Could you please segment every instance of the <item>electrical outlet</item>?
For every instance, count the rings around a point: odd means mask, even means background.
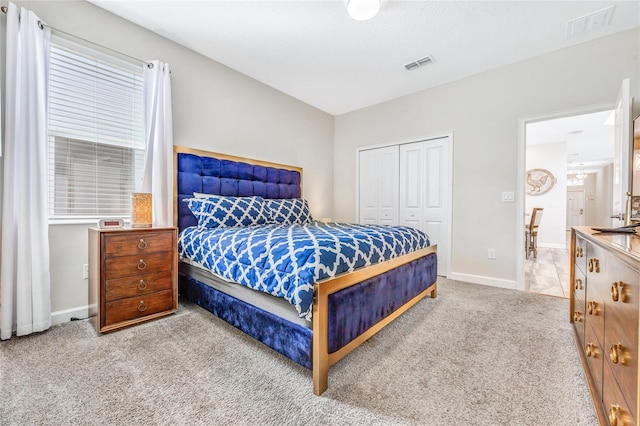
[[[83,264],[83,279],[88,279],[89,271],[88,264]]]
[[[489,249],[488,250],[488,259],[496,260],[496,253],[495,249],[491,248]]]

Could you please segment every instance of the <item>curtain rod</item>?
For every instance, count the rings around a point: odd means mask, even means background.
[[[66,35],[83,41],[107,50],[114,52],[118,54],[143,63],[147,65],[148,68],[153,68],[154,64],[138,58],[128,55],[124,53],[83,38],[67,32],[58,29],[45,24],[39,19],[38,24],[42,30],[45,27],[49,28],[49,29]],[[0,9],[1,12],[6,15],[8,10],[7,6],[1,6]]]

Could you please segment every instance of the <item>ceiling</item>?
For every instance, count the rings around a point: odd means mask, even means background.
[[[528,145],[563,142],[567,142],[567,172],[573,172],[581,170],[587,173],[597,171],[605,165],[613,163],[614,153],[614,126],[611,120],[612,111],[605,111],[592,113],[537,122],[526,124],[526,144]]]
[[[346,14],[346,0],[234,1],[138,1],[88,0],[98,6],[161,35],[332,115],[338,115],[473,75],[495,68],[625,30],[640,26],[640,2],[634,1],[382,1],[380,12],[369,21],[355,21]],[[615,4],[612,15],[602,27],[567,38],[568,21],[605,8]],[[404,65],[429,55],[435,60],[432,64],[408,72]]]

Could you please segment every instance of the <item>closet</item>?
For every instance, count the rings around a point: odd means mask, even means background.
[[[451,191],[450,164],[451,136],[440,138],[380,147],[364,148],[359,151],[358,160],[358,209],[359,223],[368,224],[403,225],[420,229],[429,235],[431,243],[438,245],[438,274],[446,276],[448,272],[448,264],[450,240],[450,197]]]

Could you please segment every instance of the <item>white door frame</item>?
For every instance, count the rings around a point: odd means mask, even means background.
[[[524,290],[524,280],[525,276],[524,269],[525,254],[523,249],[525,242],[525,190],[526,154],[526,125],[529,123],[597,112],[608,110],[613,110],[615,107],[615,102],[611,102],[570,109],[542,115],[520,118],[518,122],[517,158],[516,195],[516,226],[515,233],[516,239],[515,243],[517,248],[516,264],[516,290]]]
[[[452,229],[453,213],[452,209],[453,199],[453,153],[454,133],[448,133],[419,137],[391,142],[361,147],[357,147],[355,156],[356,166],[356,178],[360,174],[358,161],[360,151],[419,142],[444,138],[449,138],[448,151],[448,170],[446,178],[446,185],[449,195],[447,204],[448,214],[448,222],[445,231],[445,235],[448,240],[446,255],[446,265],[447,273],[445,277],[447,277],[451,274],[452,234]],[[356,185],[355,209],[356,213],[356,220],[360,218],[359,205],[359,185]]]

